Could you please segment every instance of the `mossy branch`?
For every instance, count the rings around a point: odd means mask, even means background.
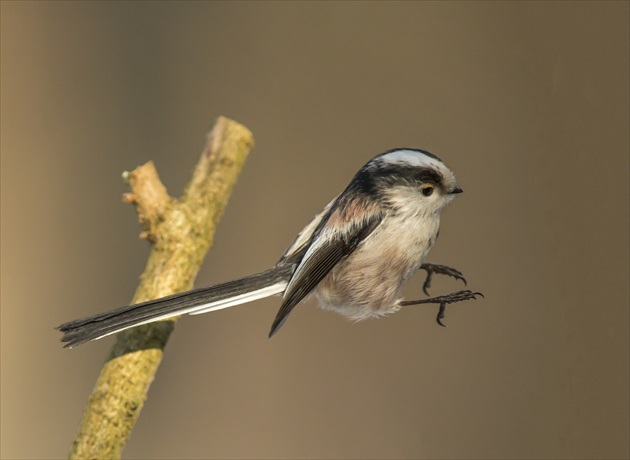
[[[212,246],[215,229],[246,159],[253,145],[253,136],[246,127],[221,116],[209,134],[207,144],[195,168],[191,179],[180,200],[170,197],[160,180],[152,161],[124,175],[132,191],[123,195],[123,201],[135,204],[142,230],[141,237],[151,242],[153,246],[132,303],[137,303],[190,289],[207,251]],[[104,365],[85,409],[80,426],[69,455],[71,459],[99,459],[120,458],[122,450],[141,411],[149,388],[162,358],[163,351],[174,325],[174,320],[144,325],[124,331],[118,335],[107,361]]]

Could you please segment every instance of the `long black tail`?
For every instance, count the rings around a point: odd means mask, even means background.
[[[64,347],[72,347],[116,333],[129,328],[186,314],[198,314],[230,307],[284,292],[285,288],[294,268],[292,265],[281,265],[260,273],[209,287],[196,289],[141,303],[61,324],[58,328],[63,334],[61,341],[65,343]]]

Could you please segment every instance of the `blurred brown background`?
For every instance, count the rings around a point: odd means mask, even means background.
[[[441,236],[429,259],[460,268],[487,299],[448,308],[446,330],[435,325],[436,307],[408,308],[386,319],[353,324],[310,303],[300,306],[273,341],[266,336],[279,302],[274,299],[179,321],[125,456],[135,458],[628,458],[629,399],[628,230],[629,183],[628,2],[436,3],[35,3],[2,1],[2,127],[2,458],[61,458],[68,452],[86,400],[113,339],[63,351],[54,325],[128,303],[147,256],[132,207],[121,203],[121,172],[153,159],[171,194],[180,194],[215,118],[225,114],[253,130],[257,145],[237,186],[197,285],[205,285],[261,270],[273,264],[300,228],[375,154],[398,145],[425,148],[441,156],[456,173],[465,192],[444,212]],[[460,289],[462,285],[443,279],[434,283],[433,294]],[[421,276],[406,289],[408,297],[420,295]]]

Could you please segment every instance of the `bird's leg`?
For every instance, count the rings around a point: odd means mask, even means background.
[[[442,320],[445,316],[446,305],[449,304],[472,299],[476,301],[476,296],[484,297],[482,293],[468,290],[464,290],[441,296],[424,299],[408,301],[401,301],[399,305],[404,306],[423,304],[438,304],[440,305],[436,320],[439,325],[443,327],[446,327]]]
[[[467,282],[462,273],[458,270],[444,265],[424,263],[419,267],[427,272],[427,276],[423,285],[423,292],[427,295],[429,295],[428,290],[431,285],[432,278],[434,274],[438,274],[450,276],[462,281],[466,286]]]

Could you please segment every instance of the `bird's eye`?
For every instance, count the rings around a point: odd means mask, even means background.
[[[426,186],[421,189],[421,193],[426,197],[431,196],[434,190],[435,189],[431,186]]]

